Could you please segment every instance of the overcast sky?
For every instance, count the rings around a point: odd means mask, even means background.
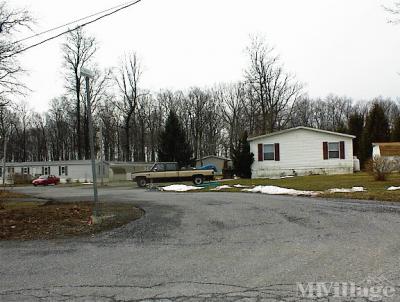
[[[145,68],[142,87],[154,90],[165,88],[186,89],[192,86],[211,86],[215,83],[237,81],[243,78],[243,71],[247,63],[245,50],[251,34],[262,34],[270,45],[274,45],[287,70],[297,75],[298,80],[306,84],[306,89],[312,97],[323,97],[330,93],[349,96],[355,99],[369,99],[381,95],[395,98],[400,95],[400,27],[387,23],[389,16],[382,8],[382,4],[389,4],[389,0],[177,0],[144,0],[137,5],[87,27],[86,31],[97,39],[100,45],[95,61],[103,68],[115,66],[125,52],[137,51]],[[45,110],[50,99],[64,93],[61,44],[65,38],[60,38],[25,53],[21,61],[30,74],[25,80],[33,92],[26,98],[30,105],[39,112]],[[94,1],[72,0],[11,0],[9,5],[28,7],[37,21],[35,32],[42,31],[119,4],[124,0],[98,0]]]

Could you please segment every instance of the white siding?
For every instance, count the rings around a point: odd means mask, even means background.
[[[378,145],[373,145],[373,149],[372,158],[376,157],[374,156],[381,157],[380,146]],[[387,159],[389,160],[396,161],[400,160],[400,156],[382,156],[382,157]]]
[[[209,157],[201,160],[197,160],[196,163],[196,167],[200,167],[205,165],[209,165],[211,164],[216,166],[217,170],[218,173],[222,173],[222,171],[224,168],[224,166],[225,160],[217,157]],[[228,167],[231,166],[232,166],[232,161],[230,160],[229,159],[227,163]]]
[[[62,183],[65,183],[68,179],[74,182],[92,182],[92,170],[90,161],[81,161],[83,162],[74,161],[70,164],[67,160],[63,162],[53,162],[19,163],[6,163],[6,167],[14,167],[14,173],[22,173],[24,167],[29,167],[30,176],[34,177],[42,175],[42,167],[50,167],[50,174],[60,177]],[[97,160],[96,165],[96,169],[98,181],[99,183],[101,179],[101,165]],[[109,164],[105,163],[104,166],[104,180],[107,182],[109,174]],[[59,166],[66,166],[67,168],[68,175],[59,175]],[[2,182],[2,177],[0,177],[0,182]],[[13,166],[17,164],[20,166]],[[8,174],[6,172],[6,177]]]
[[[373,152],[372,157],[378,156],[382,155],[380,153],[380,149],[379,145],[374,145],[373,148]]]
[[[327,133],[323,133],[304,129],[298,129],[298,130],[287,132],[269,137],[259,138],[250,142],[251,151],[254,155],[255,162],[252,166],[252,178],[272,177],[297,174],[297,175],[318,174],[338,174],[353,173],[353,145],[352,138]],[[340,142],[345,141],[345,159],[333,159],[323,160],[323,142]],[[280,143],[280,161],[258,161],[258,144],[273,144]]]
[[[69,165],[68,168],[68,176],[60,176],[61,179],[68,179],[68,178],[75,182],[75,181],[84,182],[92,182],[92,168],[90,164],[86,164],[88,165]],[[99,182],[101,179],[101,166],[98,162],[98,164],[96,164],[96,171],[97,181]],[[104,178],[108,178],[109,166],[105,164],[104,167]],[[59,176],[58,173],[58,165],[56,175]]]

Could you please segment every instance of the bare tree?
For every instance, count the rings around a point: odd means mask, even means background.
[[[225,85],[221,85],[216,89],[214,91],[214,97],[219,100],[219,102],[221,105],[221,115],[228,133],[228,137],[229,141],[228,144],[229,153],[232,154],[238,143],[241,133],[246,130],[246,123],[244,119],[244,113],[246,102],[246,98],[245,85],[242,83],[235,83],[237,84]]]
[[[190,90],[187,97],[185,98],[185,102],[182,109],[186,112],[188,118],[189,126],[189,137],[191,138],[190,143],[193,148],[195,158],[199,158],[203,157],[203,153],[202,142],[204,137],[204,133],[206,121],[205,113],[210,102],[211,96],[209,92],[201,90],[202,89],[196,87],[191,89]]]
[[[116,105],[120,110],[123,115],[124,122],[123,123],[123,128],[125,133],[124,150],[125,151],[124,160],[128,161],[132,161],[131,146],[131,124],[135,116],[136,110],[138,106],[138,101],[140,96],[139,91],[139,83],[142,73],[138,57],[136,53],[131,53],[122,60],[118,69],[115,79],[120,91],[122,99],[118,102],[116,102]]]
[[[303,126],[308,127],[313,127],[313,100],[306,96],[296,102],[292,107],[292,112],[290,126],[293,127]]]
[[[157,100],[160,106],[160,110],[165,113],[168,114],[171,110],[178,113],[179,109],[180,102],[183,98],[183,93],[179,91],[174,93],[174,92],[170,90],[163,90],[157,93]]]
[[[103,151],[105,160],[112,161],[110,160],[120,159],[119,153],[120,147],[119,135],[120,123],[120,113],[114,104],[115,104],[114,95],[109,95],[104,98],[100,105],[98,109],[98,113],[99,123],[102,123],[102,128],[101,126],[103,141]]]
[[[165,117],[165,113],[170,111],[173,109],[168,109],[168,111],[163,111],[162,106],[163,104],[161,100],[155,99],[147,109],[148,110],[147,115],[148,140],[147,156],[147,160],[152,162],[156,161],[156,156],[158,149],[160,133],[162,132],[163,124]]]
[[[11,95],[22,94],[26,91],[26,86],[20,82],[19,77],[24,71],[18,60],[18,52],[22,49],[22,44],[15,40],[15,34],[23,28],[30,28],[30,25],[34,22],[28,11],[24,9],[13,9],[9,8],[5,1],[1,1],[0,4],[0,105],[8,104]]]
[[[74,109],[66,95],[58,98],[54,98],[50,103],[50,108],[47,115],[47,121],[48,129],[52,129],[47,133],[50,149],[50,155],[52,160],[66,160],[74,158],[75,148],[74,142],[75,140],[74,132],[75,126]]]
[[[261,127],[261,132],[272,132],[286,126],[290,119],[290,109],[292,104],[296,102],[301,95],[302,85],[296,81],[294,76],[285,72],[279,62],[278,56],[273,55],[274,49],[268,46],[262,39],[255,37],[248,48],[248,52],[250,60],[250,64],[246,71],[245,77],[254,97],[255,95],[260,111],[262,124]],[[254,108],[256,111],[258,108]]]
[[[394,1],[393,5],[391,6],[384,6],[384,8],[388,13],[392,15],[392,19],[389,20],[390,23],[399,24],[400,22],[400,17],[399,19],[400,11],[400,1]]]
[[[3,187],[5,190],[6,178],[6,162],[10,156],[8,155],[8,151],[7,147],[12,133],[12,128],[15,121],[16,120],[12,112],[10,112],[6,106],[1,106],[0,109],[0,131],[2,142],[2,169],[1,167],[2,183]]]
[[[71,32],[70,32],[65,43],[63,45],[64,61],[64,65],[67,70],[66,77],[68,91],[74,95],[75,99],[76,121],[76,139],[77,159],[83,159],[82,129],[81,123],[82,119],[81,109],[82,105],[81,103],[83,90],[82,89],[83,79],[80,73],[82,68],[87,67],[97,50],[96,40],[92,37],[88,37],[83,30],[80,28]]]
[[[346,97],[342,97],[331,94],[325,98],[326,107],[326,111],[328,118],[328,125],[326,130],[337,131],[343,131],[346,125],[348,120],[351,113],[352,100]]]
[[[28,106],[27,102],[23,101],[15,105],[15,112],[17,116],[18,120],[15,124],[15,131],[17,136],[18,146],[19,151],[20,155],[19,156],[20,160],[24,162],[28,160],[30,156],[28,156],[30,152],[27,145],[29,137],[29,130],[31,127],[32,116],[32,112]]]
[[[111,70],[108,69],[102,72],[96,67],[92,67],[93,74],[93,78],[89,79],[90,98],[91,108],[91,113],[95,124],[96,118],[96,112],[98,111],[99,107],[103,100],[110,97],[108,91],[110,87],[112,76]],[[84,99],[83,105],[84,111],[83,115],[83,119],[84,125],[83,124],[84,150],[85,158],[90,158],[89,130],[89,118],[87,104],[87,95],[85,92],[82,97],[83,101]]]
[[[32,115],[32,125],[30,130],[29,128],[29,135],[30,139],[28,148],[30,151],[31,156],[30,160],[35,161],[45,161],[49,160],[48,153],[47,142],[48,144],[48,134],[45,115],[34,112]]]

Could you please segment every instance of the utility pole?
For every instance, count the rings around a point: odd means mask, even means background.
[[[3,138],[4,142],[3,143],[3,158],[2,175],[2,181],[3,189],[5,192],[6,182],[6,160],[7,142],[7,136],[5,131]]]
[[[98,200],[98,192],[97,185],[96,166],[95,160],[94,141],[94,135],[92,117],[91,109],[90,90],[90,78],[93,78],[93,73],[89,70],[82,68],[81,71],[81,75],[85,77],[86,88],[87,108],[88,120],[89,136],[90,150],[91,156],[92,174],[93,188],[94,198],[94,202],[92,222],[99,216],[98,205],[99,201]]]
[[[100,139],[100,158],[101,176],[101,186],[104,186],[104,166],[103,149],[103,135],[102,133],[103,129],[103,125],[101,121],[100,124],[100,135],[99,133]]]

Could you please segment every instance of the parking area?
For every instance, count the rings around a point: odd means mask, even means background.
[[[400,207],[391,203],[362,202],[238,193],[176,193],[152,192],[137,188],[121,187],[100,189],[101,201],[125,202],[143,208],[146,213],[141,219],[117,229],[89,237],[50,241],[2,242],[0,246],[0,301],[239,301],[309,301],[299,296],[298,283],[317,282],[352,282],[359,283],[371,277],[382,277],[397,289],[400,279],[398,264],[400,229]],[[44,198],[51,198],[63,201],[92,199],[90,187],[21,187],[14,190]],[[324,297],[320,297],[319,301],[329,301]]]

